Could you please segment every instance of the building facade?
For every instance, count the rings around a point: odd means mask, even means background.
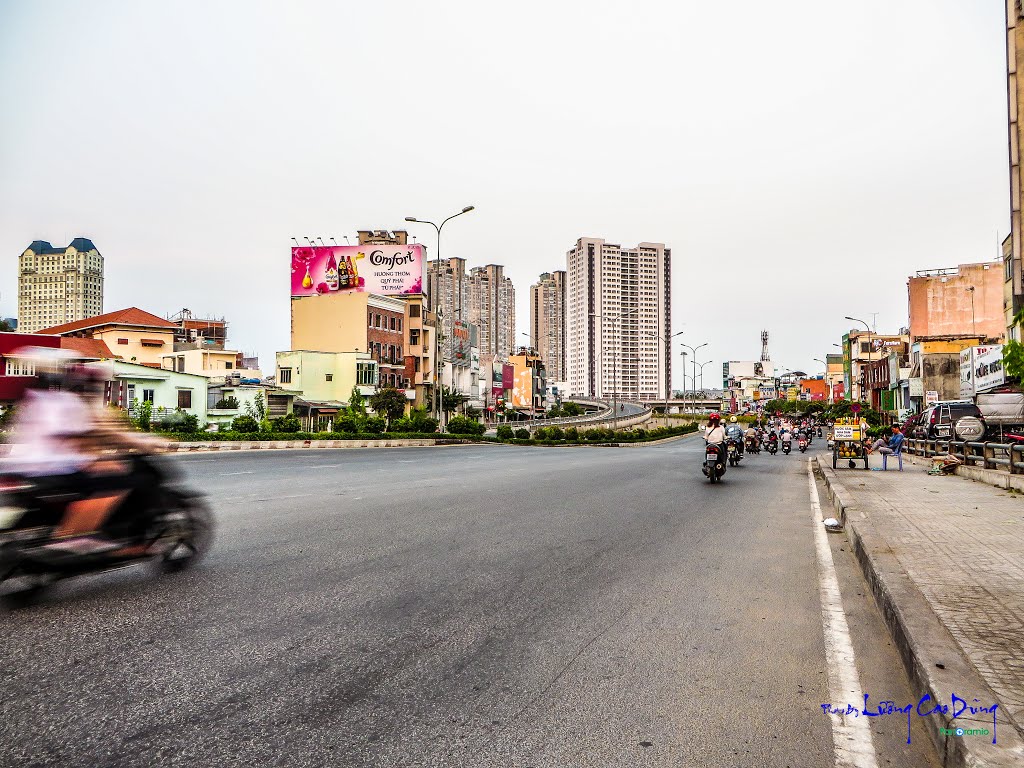
[[[478,328],[480,351],[482,358],[490,356],[505,360],[516,348],[515,327],[515,291],[511,279],[505,276],[503,266],[491,264],[472,268],[469,273],[468,312],[467,321]]]
[[[666,337],[671,333],[671,251],[664,244],[643,242],[634,248],[624,248],[597,238],[580,238],[567,255],[566,286],[566,375],[571,395],[601,397],[613,396],[662,399],[670,387],[672,355],[668,353]]]
[[[1020,340],[1020,330],[1013,327],[1012,318],[1024,305],[1024,267],[1022,261],[1023,240],[1021,204],[1024,196],[1024,179],[1021,174],[1021,158],[1024,123],[1024,80],[1020,76],[1024,70],[1024,6],[1020,0],[1006,0],[1007,40],[1006,44],[1007,62],[1008,146],[1011,226],[1005,261],[1005,271],[1012,299],[1008,308],[1008,317],[1004,330],[1006,339]]]
[[[21,255],[19,261],[18,308],[18,330],[24,333],[33,333],[44,328],[73,322],[101,314],[103,309],[104,260],[90,239],[76,237],[66,248],[58,248],[45,241],[33,241]]]
[[[40,333],[84,339],[94,339],[104,342],[114,356],[126,361],[159,368],[163,367],[163,357],[169,350],[173,350],[176,327],[172,322],[135,307],[124,309],[96,316],[91,316],[79,321],[42,329]]]
[[[996,262],[959,265],[955,268],[920,271],[908,279],[909,329],[912,338],[969,336],[999,341],[1003,339],[1006,331],[1004,307],[1004,283],[1002,265]]]
[[[565,270],[541,274],[538,282],[531,286],[530,307],[530,328],[531,342],[543,360],[549,381],[564,382],[566,369],[565,360],[566,338],[565,310],[566,278]]]
[[[456,322],[468,323],[469,305],[469,282],[464,259],[454,257],[449,259],[430,261],[427,266],[427,287],[428,305],[431,311],[439,314],[441,318],[441,340],[443,361],[450,362],[453,358],[453,348]]]

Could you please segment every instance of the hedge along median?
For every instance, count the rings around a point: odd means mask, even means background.
[[[595,428],[580,432],[573,427],[564,430],[559,427],[542,427],[535,430],[532,437],[522,437],[523,429],[512,431],[510,437],[508,431],[504,431],[499,428],[498,437],[503,443],[522,445],[564,446],[569,445],[613,445],[652,442],[697,432],[699,428],[697,424],[688,424],[677,427],[661,427],[649,430],[641,429],[613,431],[609,429]]]

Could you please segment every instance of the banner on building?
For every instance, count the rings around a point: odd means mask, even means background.
[[[330,293],[349,293],[364,292],[382,295],[405,295],[422,293],[424,250],[422,245],[368,245],[338,246],[292,247],[291,292],[292,297],[312,296]]]
[[[1003,366],[1002,353],[1003,349],[1002,345],[987,347],[977,347],[973,349],[985,351],[975,355],[973,372],[974,386],[974,393],[984,392],[1003,385],[1006,381]]]
[[[471,362],[471,340],[470,327],[465,321],[455,320],[453,323],[453,337],[451,341],[451,361],[454,366],[465,367],[469,367]]]
[[[534,372],[532,368],[527,366],[525,357],[522,364],[516,363],[514,366],[514,383],[512,387],[512,406],[518,408],[532,408],[533,402],[533,376]]]
[[[909,394],[911,398],[923,398],[925,394],[923,383],[923,379],[919,377],[915,377],[908,380],[909,388]]]
[[[989,354],[994,349],[998,349],[1001,362],[1001,346],[997,347],[990,346],[981,346],[969,347],[960,351],[960,398],[965,399],[972,399],[979,390],[976,378],[979,357]],[[1000,380],[999,384],[1004,383]]]

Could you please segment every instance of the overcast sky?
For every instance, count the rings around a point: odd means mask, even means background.
[[[0,271],[0,313],[16,315],[16,258],[34,238],[65,246],[74,236],[90,236],[106,259],[106,310],[134,305],[162,315],[184,308],[230,319],[232,346],[259,354],[265,370],[289,343],[289,249],[291,236],[343,236],[364,228],[401,228],[407,215],[438,219],[471,203],[478,209],[446,226],[441,255],[504,264],[517,289],[519,331],[528,329],[528,288],[541,272],[561,268],[578,236],[595,236],[626,245],[659,240],[673,249],[673,325],[690,345],[708,341],[704,384],[715,385],[722,360],[758,358],[761,329],[770,330],[772,358],[785,367],[812,370],[850,325],[842,316],[876,317],[879,332],[906,325],[906,277],[917,270],[993,259],[1008,228],[1004,0],[741,0],[438,2],[187,2],[0,0],[0,249],[9,267]]]

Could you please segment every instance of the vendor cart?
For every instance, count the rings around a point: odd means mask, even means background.
[[[848,462],[848,467],[852,469],[856,467],[856,462],[862,460],[864,465],[864,469],[868,469],[868,457],[866,449],[863,443],[863,437],[860,420],[856,419],[839,419],[833,427],[833,468],[837,470],[840,460]]]

